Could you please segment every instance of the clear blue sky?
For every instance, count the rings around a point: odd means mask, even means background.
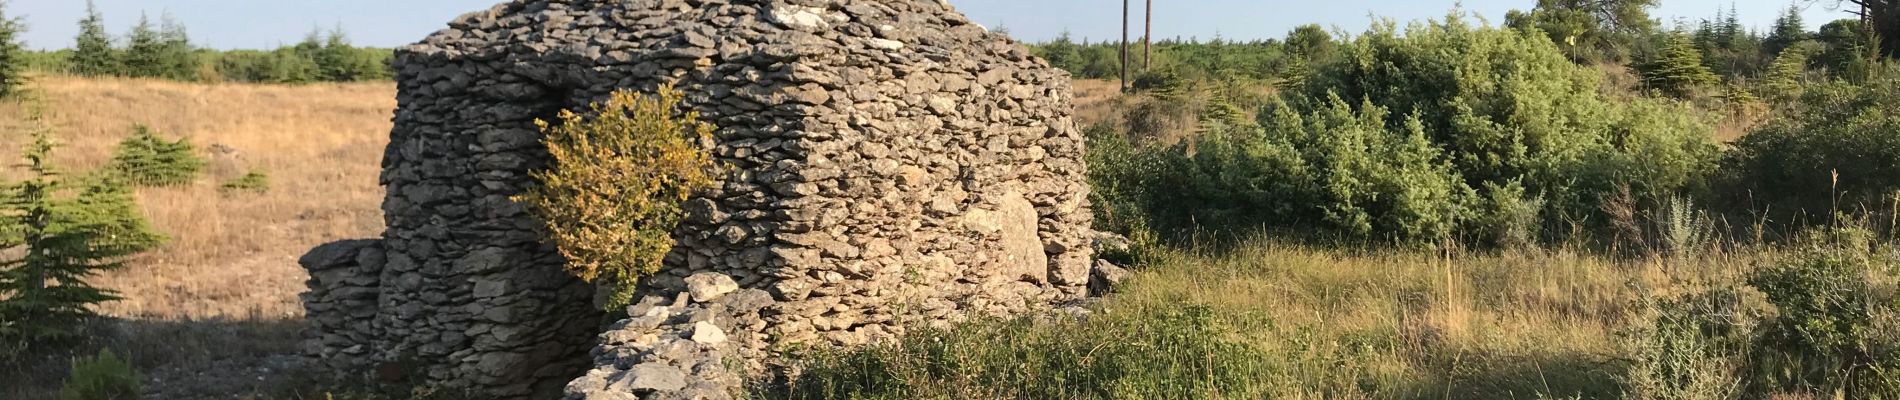
[[[155,20],[166,12],[186,25],[196,43],[213,48],[265,48],[298,41],[314,28],[344,27],[358,45],[393,46],[411,42],[443,27],[445,22],[464,12],[486,9],[500,0],[96,0],[111,32],[121,34],[144,13]],[[1531,8],[1534,0],[1162,0],[1157,2],[1154,33],[1157,38],[1181,37],[1247,39],[1280,37],[1293,26],[1312,22],[1356,33],[1368,26],[1372,15],[1404,21],[1440,17],[1458,5],[1495,23],[1501,23],[1506,10]],[[951,0],[952,4],[978,22],[991,27],[1006,27],[1019,39],[1040,42],[1067,29],[1078,39],[1104,40],[1118,36],[1120,2],[1113,0]],[[39,49],[70,47],[84,9],[84,0],[9,0],[8,15],[24,16],[31,28],[25,36],[29,47]],[[1662,0],[1662,6],[1651,13],[1667,22],[1680,18],[1705,18],[1734,3],[1744,24],[1765,30],[1789,0]],[[1831,8],[1835,0],[1821,0],[1803,13],[1810,28],[1846,15]],[[1139,16],[1142,0],[1132,0],[1134,12]],[[1138,33],[1138,17],[1133,23]]]

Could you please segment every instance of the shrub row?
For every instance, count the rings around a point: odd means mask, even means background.
[[[1547,38],[1514,30],[1474,27],[1455,14],[1444,21],[1414,25],[1404,33],[1386,23],[1339,47],[1340,57],[1315,67],[1303,86],[1290,88],[1261,111],[1255,121],[1217,125],[1183,145],[1163,147],[1130,144],[1106,126],[1091,129],[1094,177],[1103,220],[1112,226],[1149,226],[1168,234],[1201,228],[1224,229],[1269,226],[1322,230],[1357,237],[1409,242],[1457,239],[1496,243],[1527,242],[1554,228],[1595,228],[1606,220],[1603,210],[1625,190],[1638,202],[1655,203],[1694,190],[1720,155],[1711,140],[1712,125],[1687,105],[1667,100],[1611,98],[1598,92],[1601,78],[1596,70],[1572,64]]]

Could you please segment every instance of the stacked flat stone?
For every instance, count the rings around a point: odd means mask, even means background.
[[[649,296],[627,309],[630,317],[614,324],[599,336],[599,346],[592,352],[595,367],[566,385],[566,398],[573,400],[638,399],[682,399],[715,400],[731,399],[742,383],[748,368],[738,358],[749,352],[742,345],[761,341],[752,336],[763,328],[764,322],[759,313],[775,301],[768,292],[758,289],[741,289],[728,276],[712,273],[694,275],[690,290],[670,300],[659,296]]]
[[[1086,295],[1092,256],[1082,137],[1072,121],[1068,77],[1004,37],[977,26],[938,0],[519,0],[464,16],[420,43],[396,51],[400,104],[384,164],[387,230],[382,241],[358,246],[352,256],[311,257],[311,354],[330,365],[424,377],[429,383],[503,397],[553,394],[586,368],[599,320],[588,285],[566,276],[540,225],[509,198],[532,184],[528,172],[549,166],[533,122],[600,101],[618,89],[649,92],[669,83],[686,93],[686,105],[720,128],[706,148],[728,169],[722,185],[691,200],[665,271],[643,281],[643,292],[663,296],[687,292],[689,277],[710,272],[773,298],[754,314],[759,323],[733,326],[731,352],[753,358],[777,343],[861,344],[895,334],[908,322],[951,323],[975,314],[1020,314]]]

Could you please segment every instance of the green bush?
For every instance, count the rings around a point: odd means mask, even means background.
[[[208,163],[197,155],[194,148],[187,138],[181,138],[176,141],[168,141],[159,137],[157,132],[143,125],[136,125],[134,135],[120,142],[108,167],[134,184],[141,186],[177,186],[191,183]]]
[[[141,377],[130,363],[120,358],[110,350],[102,350],[98,356],[81,358],[73,360],[71,376],[66,384],[61,388],[59,399],[64,400],[131,400],[140,398]]]
[[[550,169],[531,173],[540,183],[515,199],[548,225],[551,240],[566,258],[569,271],[590,282],[603,278],[615,291],[607,308],[625,306],[638,279],[660,270],[664,258],[674,244],[672,233],[685,215],[679,205],[698,192],[714,186],[715,165],[710,155],[698,146],[710,141],[714,127],[700,120],[696,112],[677,112],[683,94],[667,86],[651,97],[628,91],[615,92],[605,103],[591,105],[593,117],[564,110],[558,122],[538,121],[554,163]]]
[[[98,355],[93,357],[84,357],[73,360],[70,378],[60,391],[60,400],[102,400],[135,399],[140,398],[141,376],[128,361],[122,359],[109,349],[102,349]]]
[[[1881,379],[1879,373],[1900,368],[1890,349],[1898,343],[1876,343],[1880,320],[1893,318],[1896,308],[1893,283],[1896,263],[1889,249],[1872,241],[1872,232],[1850,228],[1825,230],[1806,234],[1797,253],[1760,268],[1748,277],[1749,285],[1764,294],[1777,313],[1761,332],[1755,368],[1763,379],[1758,384],[1770,389],[1853,394],[1851,398],[1882,398],[1900,394],[1900,386],[1890,386],[1894,381]]]
[[[1649,312],[1620,341],[1632,361],[1623,381],[1630,398],[1657,399],[1734,399],[1745,393],[1814,393],[1854,399],[1894,398],[1900,391],[1900,334],[1900,304],[1896,304],[1896,260],[1891,248],[1874,240],[1871,231],[1854,228],[1830,228],[1806,232],[1788,254],[1774,257],[1746,275],[1746,284],[1753,291],[1721,287],[1644,305]]]
[[[1302,95],[1289,102],[1306,110],[1316,109],[1333,93],[1392,110],[1411,110],[1409,115],[1388,115],[1385,126],[1391,131],[1403,133],[1413,118],[1466,185],[1483,190],[1520,184],[1529,198],[1543,198],[1546,219],[1587,220],[1596,215],[1606,194],[1628,185],[1639,199],[1653,201],[1682,193],[1706,170],[1716,154],[1709,124],[1686,106],[1657,101],[1613,99],[1597,91],[1601,78],[1595,69],[1573,65],[1546,37],[1508,29],[1473,28],[1455,14],[1442,21],[1413,26],[1402,36],[1390,25],[1378,27],[1345,47],[1345,61],[1321,67]]]
[[[1824,24],[1817,33],[1814,39],[1822,44],[1822,49],[1815,57],[1817,66],[1825,67],[1836,77],[1858,81],[1865,77],[1871,67],[1868,55],[1872,49],[1879,44],[1864,34],[1865,27],[1861,20],[1854,18],[1844,18]]]
[[[1454,238],[1509,245],[1543,238],[1557,222],[1602,225],[1604,204],[1624,188],[1646,207],[1696,191],[1718,155],[1709,123],[1687,105],[1664,100],[1615,98],[1599,93],[1600,72],[1574,64],[1543,35],[1510,29],[1473,27],[1455,13],[1442,22],[1419,23],[1401,34],[1395,26],[1384,23],[1338,47],[1332,60],[1313,67],[1304,86],[1282,93],[1283,101],[1264,107],[1256,124],[1216,125],[1184,147],[1111,146],[1129,154],[1091,159],[1144,166],[1139,168],[1109,167],[1094,177],[1097,187],[1114,187],[1101,196],[1154,196],[1140,199],[1107,199],[1115,208],[1146,203],[1145,224],[1171,234],[1202,228],[1320,228],[1354,236],[1415,242]],[[1139,191],[1129,186],[1168,185]],[[1150,152],[1169,152],[1173,155],[1141,155]]]
[[[1626,397],[1634,399],[1671,400],[1734,399],[1743,391],[1749,338],[1757,318],[1742,304],[1740,291],[1719,289],[1650,303],[1645,308],[1648,314],[1637,320],[1631,330],[1621,336],[1620,343],[1633,360],[1623,380]]]
[[[1086,162],[1089,166],[1088,177],[1095,220],[1094,226],[1099,229],[1134,234],[1148,231],[1156,213],[1166,210],[1178,210],[1183,208],[1164,207],[1161,202],[1174,198],[1166,188],[1177,187],[1179,180],[1172,177],[1175,169],[1180,168],[1183,163],[1171,156],[1178,153],[1135,144],[1128,136],[1109,125],[1095,125],[1084,130],[1087,146]]]
[[[1469,217],[1475,195],[1441,158],[1438,149],[1426,139],[1422,122],[1411,118],[1402,132],[1387,131],[1385,109],[1368,103],[1356,110],[1335,96],[1330,103],[1307,115],[1282,106],[1262,117],[1261,129],[1209,133],[1199,138],[1192,168],[1197,181],[1213,183],[1194,192],[1207,203],[1200,216],[1211,226],[1240,227],[1257,224],[1293,224],[1303,220],[1357,236],[1383,235],[1393,239],[1432,239],[1446,236]]]
[[[1806,86],[1799,99],[1789,104],[1787,111],[1741,138],[1721,161],[1724,171],[1720,185],[1725,208],[1745,211],[1759,218],[1780,223],[1825,223],[1838,213],[1889,212],[1900,191],[1900,143],[1900,112],[1900,73],[1862,85],[1836,82]]]
[[[222,192],[247,192],[260,193],[269,191],[270,185],[268,175],[261,171],[253,170],[241,176],[233,179],[222,184],[220,188]]]
[[[1719,77],[1704,64],[1703,56],[1689,37],[1679,32],[1665,35],[1659,53],[1633,66],[1640,72],[1646,86],[1659,90],[1666,94],[1680,98],[1692,97],[1704,89],[1720,81]]]
[[[1794,100],[1800,97],[1806,84],[1805,80],[1806,70],[1813,42],[1798,42],[1802,44],[1809,44],[1811,46],[1793,45],[1781,51],[1772,63],[1763,79],[1762,85],[1766,93],[1779,104]]]
[[[1481,242],[1492,243],[1504,248],[1519,248],[1537,244],[1541,227],[1540,215],[1544,207],[1544,200],[1540,197],[1530,196],[1519,182],[1513,181],[1502,185],[1486,182],[1482,191],[1487,197],[1480,205],[1482,209],[1478,210],[1474,221],[1479,230],[1475,230],[1473,238]]]
[[[1136,75],[1130,84],[1133,90],[1145,92],[1153,92],[1162,95],[1179,95],[1181,90],[1185,89],[1187,79],[1177,68],[1163,68],[1160,69],[1142,72]]]

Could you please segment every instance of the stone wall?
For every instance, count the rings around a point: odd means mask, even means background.
[[[1015,314],[1086,295],[1091,255],[1082,137],[1072,122],[1068,77],[999,34],[990,33],[937,0],[519,0],[464,16],[420,43],[397,50],[400,106],[384,164],[388,229],[383,240],[326,245],[302,260],[313,275],[307,305],[312,326],[308,354],[340,371],[374,371],[381,379],[413,378],[501,397],[598,392],[585,377],[622,376],[648,362],[610,361],[612,354],[650,360],[656,342],[627,339],[693,331],[687,327],[617,324],[603,335],[588,285],[564,275],[559,257],[543,240],[540,226],[508,198],[532,183],[527,172],[548,166],[533,123],[566,108],[579,110],[619,89],[647,91],[671,82],[687,94],[687,105],[720,128],[708,150],[731,171],[723,185],[690,201],[665,272],[644,281],[643,293],[665,299],[713,279],[771,300],[739,313],[723,305],[692,319],[721,321],[721,353],[756,359],[767,346],[783,343],[860,344],[894,334],[907,323],[954,322],[972,314]],[[688,297],[668,309],[708,308]],[[658,364],[690,371],[692,367],[660,357]]]

